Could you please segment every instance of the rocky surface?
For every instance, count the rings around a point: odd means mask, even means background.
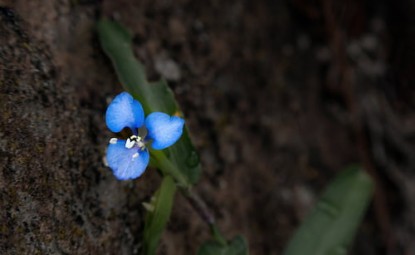
[[[378,188],[375,199],[360,230],[352,254],[414,254],[415,248],[411,241],[415,235],[414,202],[414,135],[415,127],[413,77],[413,32],[410,28],[412,4],[403,0],[393,6],[386,1],[348,1],[344,4],[326,0],[317,3],[305,1],[144,1],[29,1],[0,1],[0,254],[138,254],[141,247],[142,218],[145,212],[140,203],[148,200],[159,184],[159,176],[153,168],[136,181],[121,182],[116,180],[101,161],[110,135],[103,118],[108,100],[122,90],[108,60],[100,49],[94,26],[100,15],[113,17],[128,27],[134,35],[134,49],[137,56],[145,64],[152,79],[162,76],[168,79],[186,116],[194,142],[200,153],[203,167],[202,178],[196,189],[216,214],[221,231],[229,238],[240,233],[249,239],[251,254],[279,254],[330,178],[352,163],[360,163],[375,177]],[[207,229],[184,198],[177,196],[171,221],[161,243],[160,254],[194,254],[198,246],[209,237]]]

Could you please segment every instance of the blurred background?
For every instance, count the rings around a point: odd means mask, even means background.
[[[212,209],[225,236],[245,235],[248,240],[251,254],[280,254],[294,232],[316,201],[330,179],[351,164],[361,165],[374,179],[376,186],[374,198],[360,227],[350,254],[368,255],[372,254],[405,255],[415,254],[415,92],[414,88],[415,74],[415,3],[409,0],[389,1],[355,0],[209,1],[171,0],[151,1],[114,0],[0,1],[0,254],[138,254],[141,248],[144,209],[140,203],[149,200],[161,179],[153,168],[136,181],[118,182],[101,161],[111,134],[105,126],[104,113],[109,100],[122,90],[110,62],[101,50],[94,26],[101,15],[111,17],[129,28],[134,37],[134,52],[146,66],[150,79],[167,78],[183,110],[194,142],[200,154],[203,170],[202,178],[195,189]],[[178,194],[170,222],[161,242],[159,254],[195,254],[198,246],[210,236],[207,228],[185,199]]]

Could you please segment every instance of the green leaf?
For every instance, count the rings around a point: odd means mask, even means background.
[[[143,234],[144,238],[144,254],[148,255],[152,255],[156,253],[157,247],[161,236],[170,216],[172,208],[174,196],[176,191],[176,186],[173,179],[168,175],[164,177],[160,187],[156,192],[152,200],[151,205],[146,208],[151,207],[152,210],[147,212]]]
[[[102,47],[112,62],[120,81],[126,90],[133,95],[133,97],[140,101],[146,114],[158,111],[167,113],[171,115],[183,115],[174,97],[174,94],[163,79],[157,82],[149,82],[147,79],[144,66],[135,57],[131,45],[132,41],[132,37],[127,30],[118,23],[107,19],[101,19],[98,23],[97,27],[100,40]],[[188,183],[194,184],[198,179],[201,173],[199,158],[191,141],[188,132],[186,127],[180,140],[166,150],[163,150],[167,157],[184,176]]]
[[[201,170],[200,162],[198,154],[195,149],[191,141],[188,129],[185,125],[184,131],[180,140],[173,145],[164,150],[167,156],[176,166],[188,179],[192,184],[196,183],[200,176]],[[180,116],[184,116],[174,98],[174,95],[164,79],[159,81],[151,84],[155,87],[157,92],[160,96],[160,101],[161,99],[166,107],[165,112],[171,115],[175,114]]]
[[[199,248],[198,255],[249,255],[247,243],[244,237],[238,235],[231,241],[226,245],[221,244],[220,242],[211,240],[207,241]]]
[[[339,175],[327,188],[317,205],[307,217],[290,242],[284,253],[286,255],[335,255],[346,254],[364,214],[372,196],[374,186],[370,177],[363,171],[357,168],[350,168]]]

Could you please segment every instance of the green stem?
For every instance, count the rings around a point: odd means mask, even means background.
[[[227,245],[227,242],[220,232],[216,224],[212,224],[214,225],[210,225],[211,232],[215,240],[219,242],[221,244],[225,246]]]
[[[209,226],[211,233],[215,240],[223,245],[227,244],[226,240],[222,235],[219,230],[216,224],[214,216],[210,212],[207,207],[206,203],[191,189],[191,185],[185,177],[177,168],[166,156],[162,151],[150,150],[151,155],[155,161],[156,166],[162,171],[163,175],[169,175],[173,177],[176,181],[178,187],[180,187],[181,192],[188,200],[192,206],[195,210],[200,216]]]
[[[188,200],[192,206],[195,210],[200,216],[208,225],[211,231],[211,233],[215,240],[222,244],[223,245],[227,245],[226,239],[222,236],[216,224],[215,218],[208,208],[205,202],[194,192],[190,189],[184,190],[182,188],[181,192]]]
[[[163,173],[165,175],[167,174],[172,176],[175,180],[176,181],[178,186],[183,189],[190,189],[191,185],[187,179],[179,170],[175,165],[171,163],[171,162],[162,151],[152,150],[150,150],[151,156],[155,159],[156,165]]]

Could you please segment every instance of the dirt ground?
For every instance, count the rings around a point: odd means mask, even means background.
[[[203,170],[202,178],[195,189],[212,209],[225,236],[229,238],[241,233],[249,240],[250,254],[279,254],[331,178],[351,164],[361,164],[373,177],[376,183],[375,197],[361,226],[350,254],[367,255],[375,254],[402,255],[415,254],[415,92],[415,56],[414,3],[408,0],[392,1],[354,0],[216,1],[165,0],[155,1],[108,0],[0,1],[0,254],[138,254],[142,246],[141,235],[145,210],[140,203],[149,199],[161,180],[156,170],[150,168],[139,180],[118,182],[103,164],[102,157],[111,134],[105,126],[104,113],[109,100],[122,90],[109,61],[100,48],[95,29],[96,20],[102,15],[116,19],[130,29],[134,36],[134,49],[137,56],[145,65],[151,78],[166,77],[185,114],[192,138],[200,154]],[[183,197],[178,194],[168,228],[162,239],[159,254],[195,254],[198,246],[209,237],[208,229]]]

